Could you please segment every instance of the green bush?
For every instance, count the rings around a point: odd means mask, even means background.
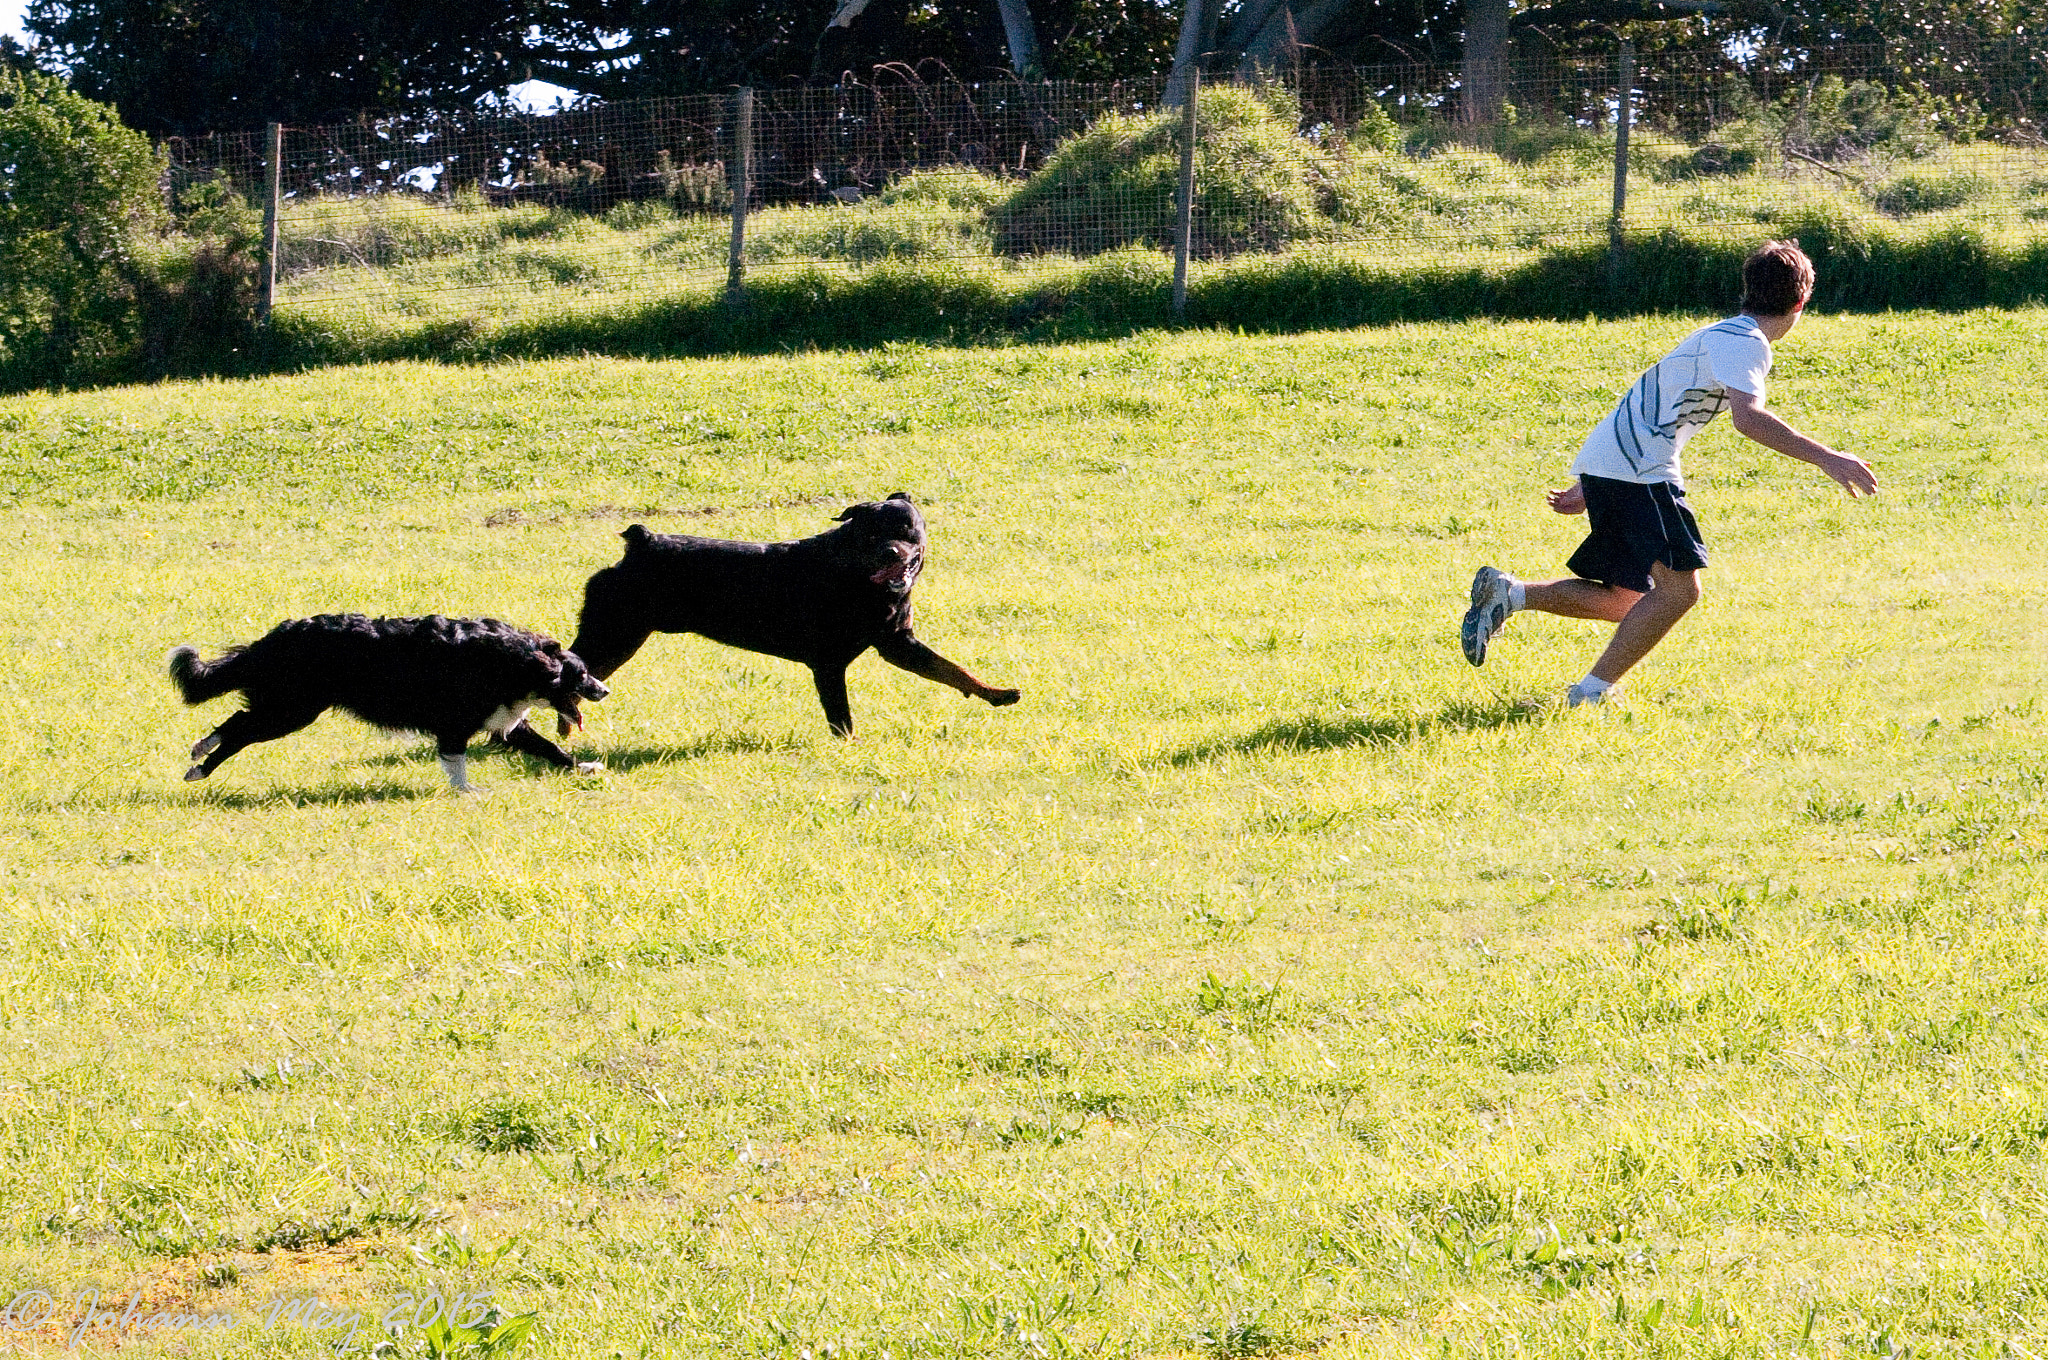
[[[211,174],[187,181],[173,193],[172,210],[176,231],[141,253],[135,283],[138,312],[138,355],[141,372],[148,376],[184,375],[238,368],[257,340],[258,282],[262,218],[223,175]]]
[[[247,368],[246,358],[257,341],[257,257],[248,240],[210,235],[169,237],[148,258],[147,267],[138,272],[135,289],[138,312],[136,367],[147,377],[188,376]]]
[[[1755,171],[1761,160],[1760,151],[1753,146],[1710,140],[1689,151],[1672,157],[1664,163],[1659,178],[1672,179],[1745,175]]]
[[[1060,252],[1087,256],[1127,246],[1165,247],[1171,241],[1176,223],[1179,111],[1143,116],[1110,115],[1055,148],[1044,166],[992,213],[996,250],[1008,254]],[[1192,248],[1197,256],[1216,257],[1247,250],[1272,250],[1317,234],[1336,205],[1335,183],[1344,171],[1338,157],[1296,134],[1298,110],[1277,91],[1222,87],[1202,90],[1198,100],[1195,215]]]
[[[603,222],[615,231],[630,232],[671,221],[678,215],[671,202],[666,198],[630,200],[614,205],[603,214]]]
[[[142,135],[121,125],[113,109],[75,94],[56,78],[0,68],[0,372],[14,383],[59,383],[80,380],[120,365],[131,356],[136,338],[138,257],[165,221],[159,183],[164,163]]]
[[[1870,189],[1872,206],[1891,216],[1903,216],[1933,212],[1960,207],[1985,197],[1995,191],[1996,186],[1987,178],[1971,172],[1943,173],[1908,172]]]
[[[909,172],[894,179],[879,196],[883,205],[922,204],[976,212],[987,212],[1003,202],[1014,187],[998,177],[967,167],[957,167]]]

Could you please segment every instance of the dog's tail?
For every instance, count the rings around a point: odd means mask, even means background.
[[[233,664],[240,656],[239,650],[231,651],[214,662],[203,661],[196,647],[181,645],[170,652],[167,663],[169,675],[187,705],[197,705],[240,688],[234,673],[237,668]]]

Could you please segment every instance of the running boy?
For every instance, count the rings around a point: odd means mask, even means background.
[[[1708,560],[1681,481],[1680,454],[1687,441],[1725,407],[1739,433],[1781,454],[1813,464],[1854,496],[1876,493],[1876,478],[1866,462],[1802,435],[1765,408],[1766,378],[1772,366],[1772,344],[1790,333],[1814,290],[1814,266],[1794,241],[1764,243],[1744,261],[1742,314],[1695,331],[1644,374],[1588,438],[1572,466],[1574,485],[1548,493],[1549,507],[1561,514],[1589,514],[1589,535],[1566,563],[1571,579],[1522,582],[1491,566],[1481,566],[1474,579],[1460,635],[1464,654],[1474,666],[1483,664],[1489,644],[1510,615],[1523,609],[1616,623],[1615,634],[1588,674],[1568,691],[1570,706],[1604,702],[1617,682],[1655,646],[1700,597],[1698,574]]]

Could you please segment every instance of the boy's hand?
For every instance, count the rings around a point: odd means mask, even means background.
[[[1852,497],[1877,494],[1878,485],[1874,472],[1863,459],[1834,450],[1827,450],[1824,457],[1814,460],[1817,466],[1840,485]]]
[[[1569,486],[1562,489],[1552,490],[1546,493],[1546,501],[1550,508],[1557,513],[1564,515],[1576,515],[1585,513],[1586,508],[1583,489],[1576,480]]]

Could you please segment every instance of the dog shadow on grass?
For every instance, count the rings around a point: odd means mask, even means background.
[[[425,790],[415,784],[380,781],[373,783],[355,783],[308,788],[279,786],[242,789],[207,789],[198,794],[195,800],[221,809],[241,811],[272,808],[282,805],[302,807],[364,805],[388,802],[413,802],[436,796],[447,796],[446,785]]]
[[[209,783],[195,790],[180,782],[161,788],[127,790],[104,799],[106,804],[123,807],[183,807],[203,806],[232,811],[273,809],[283,805],[313,807],[420,801],[446,792],[446,786],[428,789],[387,779],[369,783],[353,783],[312,787],[258,784],[245,788],[223,788]],[[80,806],[73,798],[54,796],[24,810],[39,812],[56,811]]]
[[[793,738],[778,738],[742,733],[723,733],[671,745],[603,746],[578,754],[580,758],[594,758],[602,761],[608,771],[621,774],[643,766],[676,764],[722,755],[755,755],[790,751],[802,744]]]
[[[1308,752],[1368,747],[1402,747],[1438,734],[1495,730],[1534,722],[1551,706],[1542,699],[1530,696],[1503,696],[1488,700],[1458,700],[1446,704],[1433,713],[1382,714],[1362,713],[1328,716],[1313,714],[1274,719],[1242,735],[1199,742],[1164,754],[1164,763],[1176,766],[1192,765],[1228,755],[1253,755],[1271,751]]]

